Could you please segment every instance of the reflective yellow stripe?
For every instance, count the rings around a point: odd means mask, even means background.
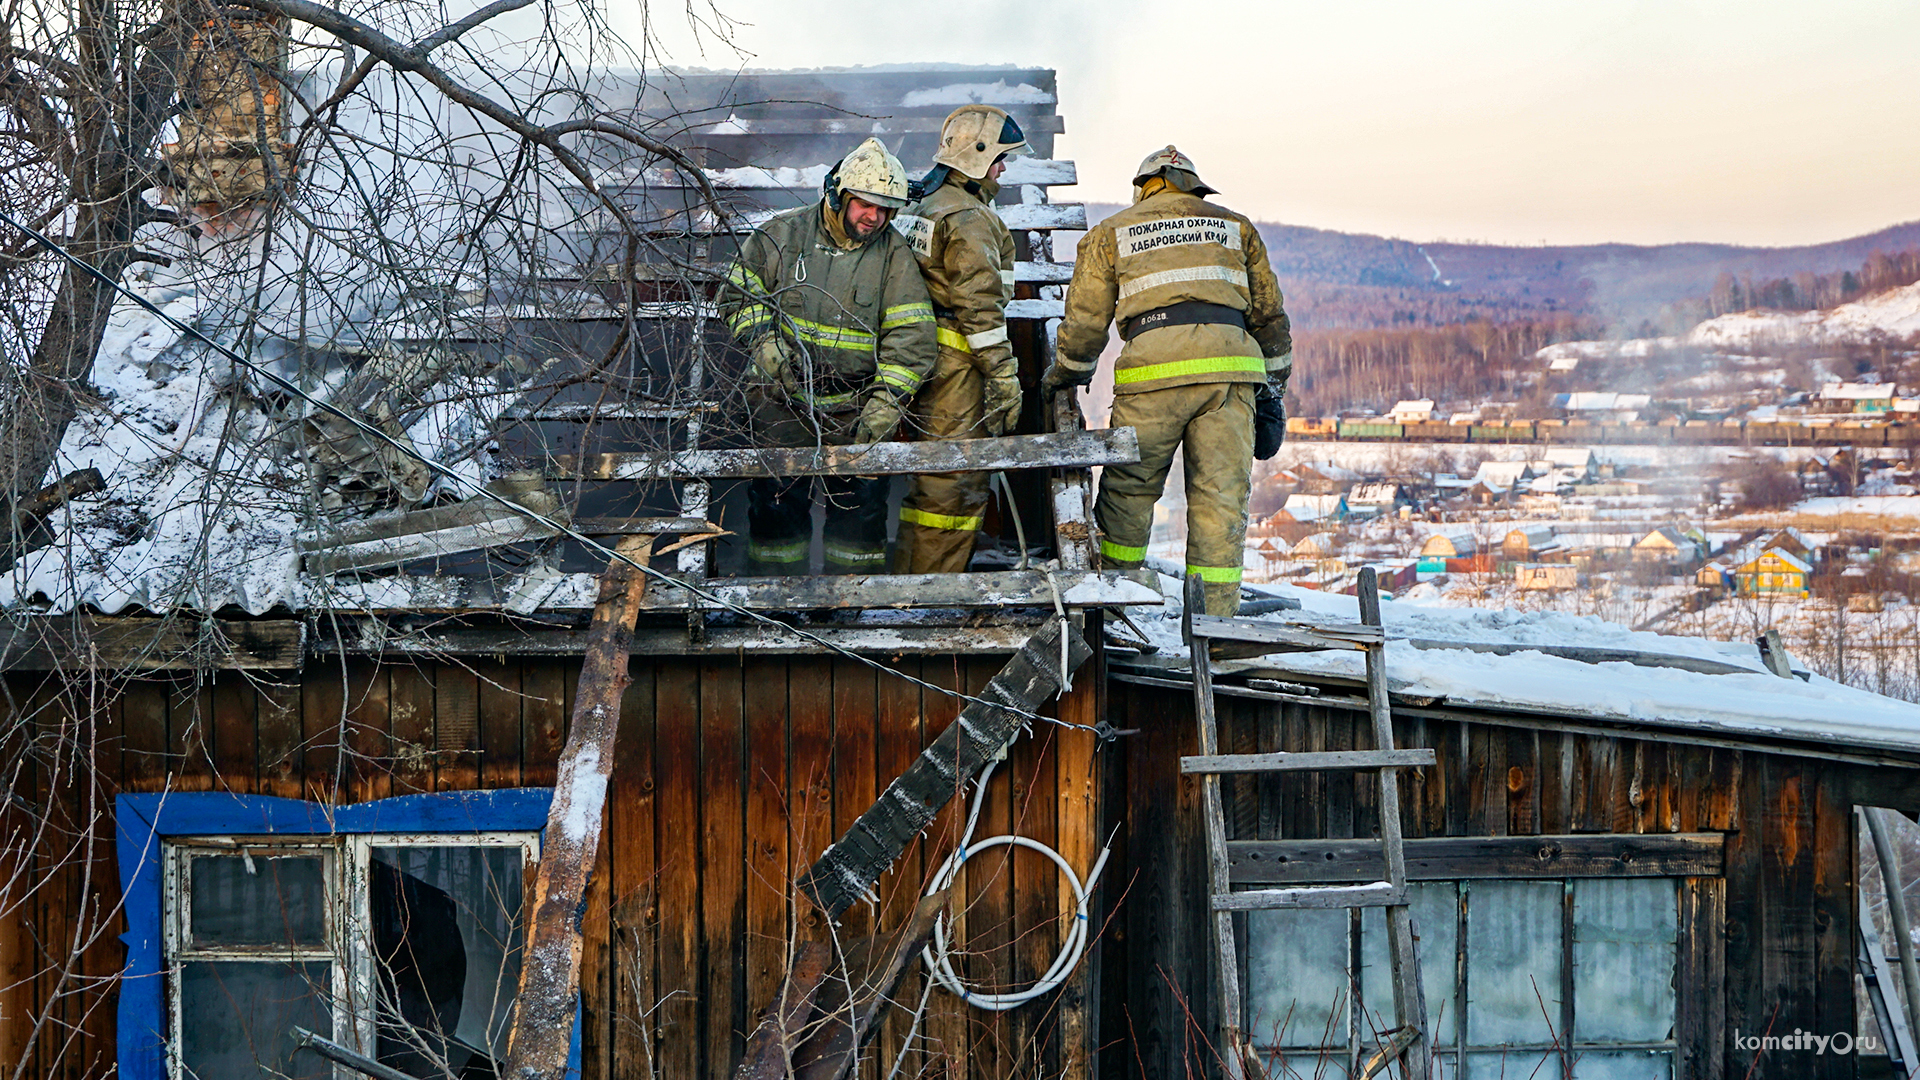
[[[796,398],[812,407],[829,409],[836,406],[845,404],[855,399],[858,395],[858,391],[851,391],[837,394],[821,395],[815,395],[803,391],[795,394]]]
[[[1242,580],[1243,568],[1239,566],[1229,567],[1204,567],[1188,564],[1186,569],[1189,576],[1198,574],[1204,583],[1237,583]]]
[[[1127,562],[1139,562],[1143,560],[1146,552],[1146,546],[1132,547],[1117,544],[1107,539],[1103,538],[1101,542],[1101,551],[1103,556],[1110,559]]]
[[[901,326],[935,321],[930,302],[917,302],[887,308],[883,313],[882,329],[890,329]]]
[[[1116,386],[1184,376],[1241,372],[1264,374],[1267,362],[1262,358],[1233,356],[1201,358],[1117,369],[1114,378]]]
[[[979,530],[983,522],[983,516],[966,517],[937,514],[903,506],[900,512],[900,520],[904,522],[930,528],[956,531],[971,532]]]
[[[748,555],[750,559],[768,562],[797,562],[805,559],[810,542],[802,540],[784,544],[755,542],[749,544]]]
[[[797,336],[807,342],[827,347],[871,350],[876,343],[876,335],[862,330],[815,322],[796,317],[792,319]]]
[[[936,337],[939,344],[964,353],[971,353],[972,349],[968,344],[967,338],[956,331],[943,327],[936,329]]]
[[[861,550],[830,546],[824,546],[824,553],[827,561],[850,565],[884,563],[886,558],[884,550]]]
[[[773,312],[764,305],[757,304],[742,308],[728,320],[729,329],[737,336],[746,337],[752,332],[771,324],[773,320]]]
[[[910,369],[894,364],[882,363],[877,365],[877,376],[879,380],[897,386],[910,393],[920,386],[921,377]]]
[[[741,264],[735,263],[730,268],[725,279],[736,286],[749,287],[755,291],[763,293],[766,291],[763,281],[755,272]]]

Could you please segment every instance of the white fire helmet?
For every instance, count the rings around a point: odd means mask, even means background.
[[[1218,191],[1199,179],[1194,161],[1171,144],[1148,156],[1141,164],[1132,183],[1137,187],[1156,175],[1162,176],[1172,185],[1182,191],[1201,196],[1214,194]]]
[[[992,166],[1000,157],[1034,153],[1019,126],[1005,110],[990,105],[968,104],[954,110],[944,122],[939,147],[933,158],[934,164],[945,166],[973,180],[983,180]]]
[[[830,205],[835,209],[843,209],[846,195],[854,195],[869,203],[888,209],[897,209],[907,206],[909,199],[909,183],[906,171],[900,161],[877,138],[868,138],[840,161],[826,177],[825,192]]]

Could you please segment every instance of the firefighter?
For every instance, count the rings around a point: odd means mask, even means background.
[[[1191,159],[1170,146],[1149,156],[1137,170],[1133,204],[1093,227],[1080,241],[1054,363],[1043,375],[1043,393],[1089,383],[1115,318],[1124,344],[1116,362],[1111,426],[1137,429],[1141,461],[1104,468],[1095,510],[1104,563],[1123,569],[1142,567],[1153,517],[1175,450],[1183,446],[1188,528],[1186,570],[1203,578],[1208,614],[1231,615],[1238,610],[1252,460],[1276,453],[1286,425],[1281,402],[1291,367],[1291,334],[1277,282],[1258,231],[1247,218],[1204,199],[1216,191],[1202,182]]]
[[[989,105],[965,105],[951,113],[944,124],[932,171],[921,181],[922,198],[896,218],[893,226],[908,238],[926,281],[937,321],[938,361],[915,401],[907,426],[921,439],[957,439],[1005,435],[1018,415],[1023,397],[1005,320],[1006,303],[1012,298],[1015,256],[1012,236],[992,206],[1007,156],[1032,152],[1016,122],[1003,110]],[[901,574],[966,571],[988,499],[989,473],[915,476],[901,509],[894,569]]]
[[[888,226],[892,215],[908,203],[909,182],[902,164],[878,140],[869,138],[829,170],[819,202],[773,216],[745,241],[722,290],[720,313],[750,357],[746,388],[755,445],[789,447],[879,442],[891,438],[915,392],[936,363],[934,315],[908,241]],[[879,573],[885,570],[887,482],[885,477],[833,477],[819,482],[827,503],[823,545],[828,573]],[[759,479],[749,485],[748,572],[777,575],[806,573],[811,535],[812,486],[808,478]]]

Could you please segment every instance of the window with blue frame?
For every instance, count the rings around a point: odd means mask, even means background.
[[[533,789],[412,796],[341,807],[209,792],[121,796],[117,803],[120,869],[127,907],[129,959],[120,1005],[120,1073],[128,1080],[251,1080],[263,1076],[324,1080],[353,1075],[300,1046],[293,1029],[312,1031],[408,1075],[469,1080],[494,1077],[504,1053],[520,965],[524,871],[534,863],[552,792]]]

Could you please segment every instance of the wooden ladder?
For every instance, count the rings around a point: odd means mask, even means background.
[[[1375,571],[1367,567],[1360,574],[1361,624],[1285,623],[1204,615],[1202,580],[1195,574],[1186,581],[1183,629],[1189,648],[1200,755],[1181,758],[1182,774],[1201,776],[1220,1008],[1224,1069],[1229,1080],[1263,1073],[1245,1030],[1232,913],[1287,908],[1385,908],[1397,1027],[1382,1038],[1380,1050],[1364,1063],[1362,1077],[1377,1075],[1399,1056],[1407,1080],[1427,1080],[1431,1057],[1417,948],[1409,907],[1396,775],[1399,768],[1434,765],[1433,750],[1394,748],[1384,660],[1384,644]],[[1385,880],[1360,885],[1232,890],[1220,776],[1304,770],[1374,770],[1378,773],[1380,834],[1386,870]],[[1211,666],[1213,659],[1329,649],[1357,649],[1365,652],[1367,692],[1376,750],[1315,753],[1220,754]]]

